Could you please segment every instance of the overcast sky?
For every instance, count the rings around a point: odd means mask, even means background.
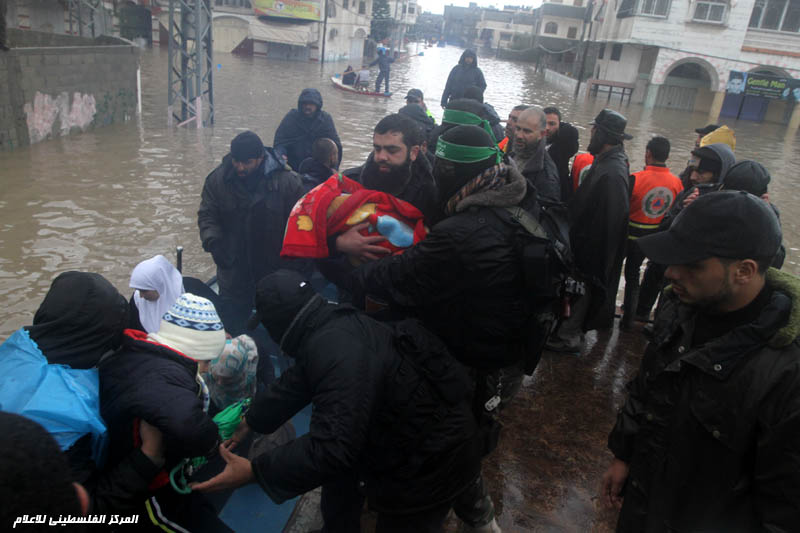
[[[421,12],[430,12],[438,14],[443,14],[445,5],[451,5],[467,7],[471,0],[418,0],[418,3],[421,7]],[[495,2],[491,0],[475,0],[480,7],[495,7],[501,10],[504,5],[513,5],[538,7],[542,2],[542,0],[519,0],[499,1]]]

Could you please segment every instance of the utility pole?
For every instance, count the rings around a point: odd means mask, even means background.
[[[578,99],[586,61],[586,56],[588,52],[589,41],[591,40],[591,32],[593,21],[592,11],[593,11],[594,0],[589,0],[586,10],[586,14],[582,28],[581,41],[583,44],[583,48],[580,67],[577,74],[577,80],[574,98]],[[588,34],[588,39],[584,39],[586,33],[586,18],[589,22]]]
[[[170,127],[176,120],[178,127],[194,122],[197,129],[214,124],[212,18],[210,0],[169,0],[168,85],[168,97],[167,122]]]
[[[320,64],[323,65],[325,61],[325,54],[327,35],[328,8],[328,0],[325,0],[324,5],[323,31],[322,34],[322,46],[321,51]]]

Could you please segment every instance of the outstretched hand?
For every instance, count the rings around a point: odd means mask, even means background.
[[[369,226],[369,222],[365,222],[352,227],[340,235],[336,239],[336,247],[338,251],[362,262],[370,261],[380,259],[381,256],[388,254],[390,250],[376,244],[387,240],[383,235],[365,236],[360,233],[360,230],[365,229]]]
[[[190,489],[202,492],[213,492],[237,488],[253,481],[254,477],[252,470],[251,462],[247,459],[234,454],[222,445],[220,445],[219,451],[226,463],[225,469],[218,475],[206,481],[198,483],[189,483]]]

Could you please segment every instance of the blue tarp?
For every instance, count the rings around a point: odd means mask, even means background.
[[[73,369],[68,366],[48,364],[47,360],[25,329],[18,329],[0,347],[0,410],[22,415],[42,425],[55,439],[63,450],[69,449],[78,439],[87,434],[92,434],[92,457],[98,466],[102,465],[107,444],[107,429],[100,415],[99,402],[99,379],[97,369]]]

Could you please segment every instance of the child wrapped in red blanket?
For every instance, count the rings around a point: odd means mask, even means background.
[[[390,250],[392,254],[397,254],[423,239],[427,231],[424,226],[422,213],[412,205],[387,193],[365,189],[361,184],[340,175],[333,175],[328,180],[311,190],[296,203],[291,212],[288,220],[280,257],[315,258],[329,257],[328,238],[346,231],[353,226],[366,222],[370,225],[360,232],[366,236],[382,235],[387,239],[377,244]]]

